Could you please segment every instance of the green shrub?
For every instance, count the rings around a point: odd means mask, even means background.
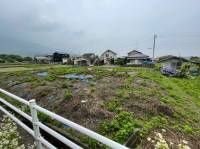
[[[102,134],[107,135],[112,139],[120,143],[124,143],[128,136],[133,132],[135,128],[139,127],[139,126],[138,122],[134,120],[132,114],[128,112],[122,111],[110,122],[104,122],[100,127]]]
[[[6,61],[2,59],[0,59],[0,63],[5,63]]]
[[[180,77],[187,78],[189,78],[189,74],[190,64],[189,63],[185,63],[181,66],[180,73]]]
[[[127,59],[125,58],[118,58],[115,60],[115,64],[118,65],[125,65],[127,63]]]

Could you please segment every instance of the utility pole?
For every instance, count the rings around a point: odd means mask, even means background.
[[[156,33],[155,35],[154,33],[154,37],[153,48],[153,62],[155,58],[155,41],[157,37]]]

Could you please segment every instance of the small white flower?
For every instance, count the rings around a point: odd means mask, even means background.
[[[181,141],[185,144],[188,144],[188,141],[184,140]]]
[[[170,141],[170,145],[173,145],[175,143],[171,142]]]
[[[151,138],[149,137],[146,139],[149,141],[151,141]]]

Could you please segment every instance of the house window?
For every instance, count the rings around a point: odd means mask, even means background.
[[[106,57],[109,57],[109,54],[106,54]]]

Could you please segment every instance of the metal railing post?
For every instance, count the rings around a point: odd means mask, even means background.
[[[34,133],[34,136],[36,140],[36,145],[37,149],[42,149],[42,145],[40,141],[39,142],[40,135],[41,137],[39,126],[38,127],[37,122],[39,122],[37,114],[37,110],[32,106],[36,105],[35,99],[33,99],[29,101],[30,110],[31,110],[32,121]]]

